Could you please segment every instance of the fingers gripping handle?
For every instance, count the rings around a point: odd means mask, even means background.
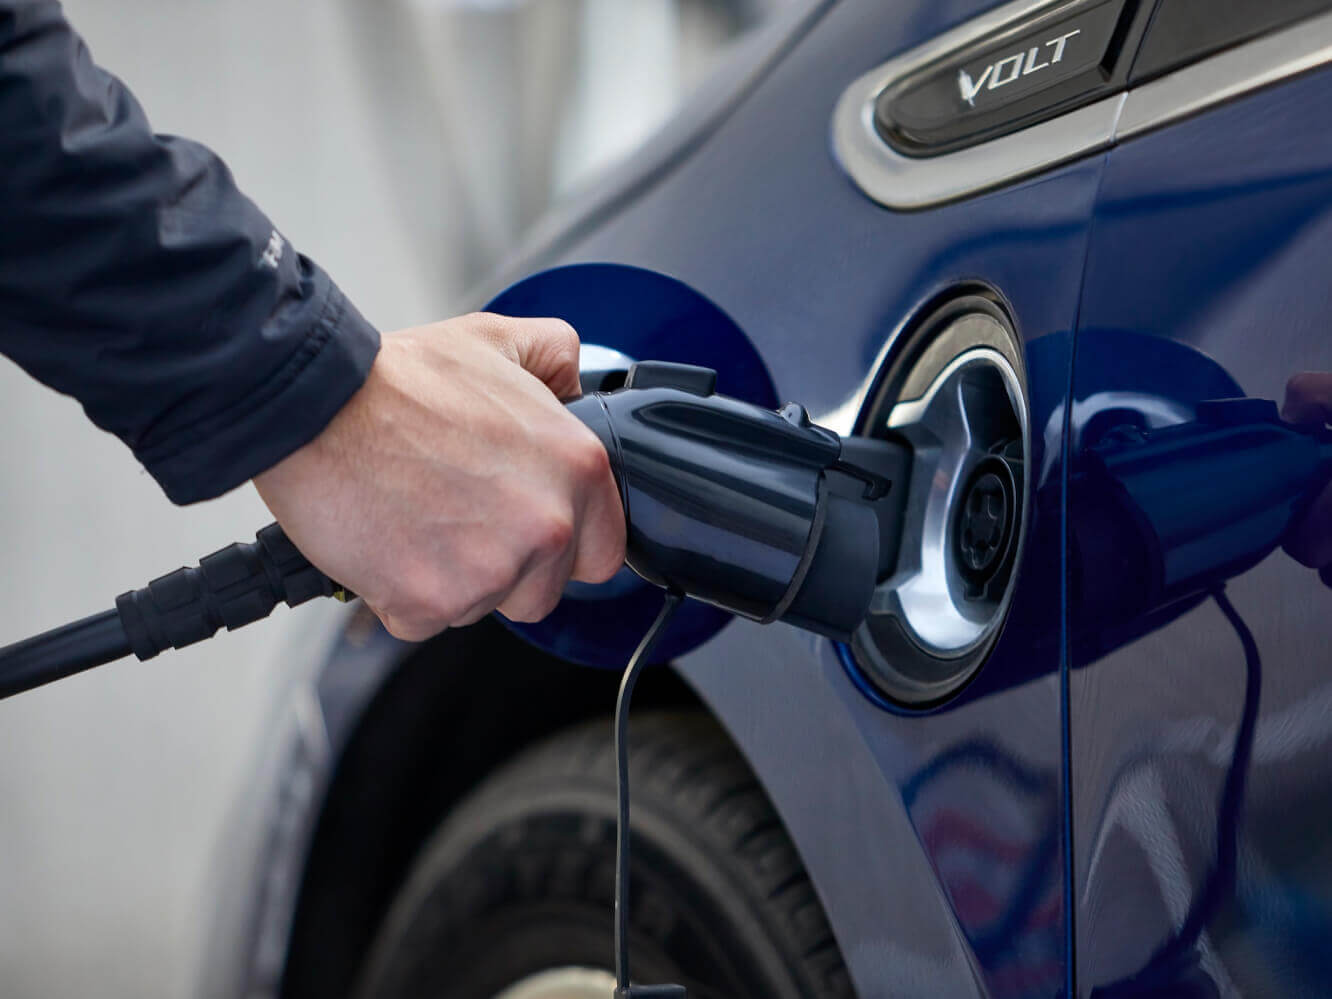
[[[267,617],[280,602],[293,607],[318,597],[332,596],[345,601],[354,596],[310,564],[276,523],[258,531],[256,542],[232,544],[202,559],[198,567],[183,568],[152,581],[146,587],[119,595],[116,608],[133,652],[141,661],[150,659],[167,649],[179,649],[212,637],[222,627],[230,631]]]

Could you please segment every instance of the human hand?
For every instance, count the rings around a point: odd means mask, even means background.
[[[578,335],[564,322],[553,319],[517,319],[477,313],[387,335],[366,383],[317,438],[253,480],[262,498],[299,550],[325,573],[361,596],[394,636],[420,641],[448,627],[470,624],[496,609],[515,621],[537,621],[554,609],[569,578],[596,583],[612,577],[624,561],[625,528],[621,503],[603,445],[559,400],[578,396]]]
[[[1289,532],[1284,543],[1285,552],[1302,564],[1319,570],[1332,566],[1332,484],[1328,484],[1315,499],[1306,514]],[[1306,372],[1295,375],[1289,379],[1281,412],[1282,418],[1289,423],[1326,425],[1332,421],[1332,372]]]

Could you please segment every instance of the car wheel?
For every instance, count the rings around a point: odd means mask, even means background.
[[[359,993],[365,999],[607,999],[613,989],[611,931],[615,827],[615,785],[610,725],[600,722],[571,729],[530,750],[488,780],[442,822],[403,884],[368,958]],[[700,712],[635,717],[630,749],[634,833],[631,878],[631,962],[635,981],[686,985],[692,999],[840,999],[854,994],[824,913],[781,822],[753,774],[717,724]]]

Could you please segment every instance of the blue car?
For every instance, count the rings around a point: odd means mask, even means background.
[[[636,698],[631,747],[635,792],[632,940],[636,978],[683,983],[695,999],[1321,995],[1332,975],[1332,439],[1332,5],[1324,0],[838,0],[802,0],[756,32],[688,108],[631,161],[548,221],[494,284],[493,311],[568,318],[584,338],[587,385],[607,388],[633,359],[674,360],[716,369],[719,392],[771,407],[792,400],[837,433],[905,439],[915,451],[901,552],[849,643],[686,605]],[[392,640],[366,611],[352,611],[331,653],[312,665],[276,750],[283,762],[249,902],[246,995],[602,999],[610,995],[615,786],[609,720],[620,669],[660,605],[661,593],[627,571],[603,587],[573,587],[550,620],[518,629],[494,619],[414,646]]]

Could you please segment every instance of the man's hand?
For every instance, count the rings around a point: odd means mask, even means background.
[[[1293,526],[1284,543],[1284,548],[1291,557],[1311,568],[1321,569],[1332,565],[1332,483],[1323,489],[1301,521]],[[1304,372],[1291,377],[1287,385],[1281,412],[1282,419],[1292,423],[1326,425],[1332,421],[1332,372]]]
[[[578,396],[578,336],[564,321],[550,319],[516,319],[478,313],[385,336],[368,381],[316,439],[255,479],[260,495],[298,548],[321,570],[360,595],[396,637],[420,641],[446,628],[473,623],[496,608],[513,620],[538,621],[554,608],[569,578],[598,583],[611,577],[623,563],[625,530],[619,497],[602,444],[558,400]]]

